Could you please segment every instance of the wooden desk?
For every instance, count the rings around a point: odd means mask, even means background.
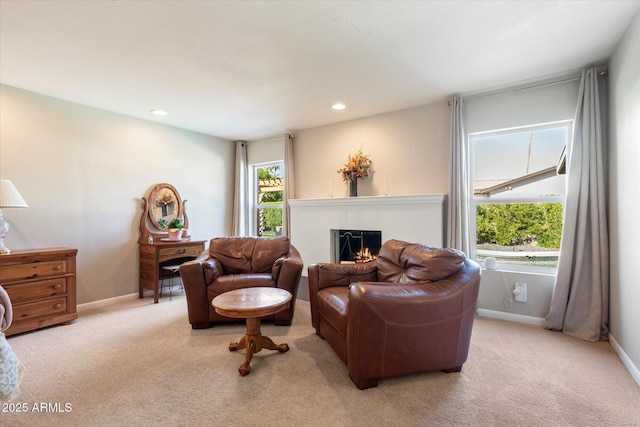
[[[164,265],[175,264],[192,260],[199,256],[204,250],[205,240],[195,241],[190,240],[176,241],[169,241],[155,240],[154,243],[139,243],[139,297],[143,299],[143,293],[144,289],[151,289],[154,293],[154,303],[158,303],[158,297],[160,273],[160,268]]]
[[[63,248],[47,248],[49,249],[15,250],[8,254],[0,256],[0,284],[6,291],[11,301],[13,309],[13,325],[4,332],[7,336],[48,326],[64,323],[72,323],[78,316],[76,310],[76,259],[77,249]]]
[[[268,337],[262,335],[260,329],[260,318],[279,312],[289,307],[292,296],[288,291],[279,288],[261,287],[253,287],[233,290],[220,294],[212,300],[212,305],[218,313],[224,316],[236,318],[246,318],[246,333],[237,343],[231,342],[228,350],[233,351],[240,349],[246,349],[245,361],[239,368],[240,375],[244,376],[250,373],[250,363],[254,354],[265,348],[271,350],[277,350],[282,353],[290,350],[286,343],[277,345]]]

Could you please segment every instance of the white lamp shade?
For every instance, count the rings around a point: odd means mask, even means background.
[[[10,180],[0,179],[0,208],[28,207],[27,203],[20,194],[16,188]]]

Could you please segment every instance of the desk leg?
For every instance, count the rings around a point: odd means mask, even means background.
[[[262,347],[271,350],[277,350],[282,353],[286,352],[290,349],[286,343],[280,344],[276,344],[268,337],[263,335],[262,340]]]
[[[239,368],[239,372],[241,376],[245,376],[250,373],[251,367],[250,368],[250,363],[255,352],[255,341],[251,341],[248,348],[247,349],[244,362],[242,364]]]
[[[260,329],[260,318],[246,318],[247,327],[246,334],[236,343],[232,342],[229,346],[229,351],[236,351],[240,349],[246,349],[245,360],[239,368],[239,372],[242,377],[250,373],[250,363],[254,353],[261,351],[263,347],[270,350],[277,350],[282,353],[283,353],[289,350],[289,346],[285,343],[277,345],[268,337],[262,335]]]

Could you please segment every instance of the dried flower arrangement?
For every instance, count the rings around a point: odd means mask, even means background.
[[[368,177],[372,162],[368,155],[364,155],[361,149],[357,151],[355,155],[349,155],[349,161],[340,169],[336,171],[342,175],[342,179],[346,182],[362,177]]]

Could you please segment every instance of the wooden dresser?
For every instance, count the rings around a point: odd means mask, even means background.
[[[63,248],[47,248],[49,249],[16,250],[6,255],[0,255],[0,284],[7,292],[11,300],[13,308],[13,325],[4,332],[7,336],[48,326],[64,323],[70,323],[77,319],[76,304],[76,259],[77,249]]]
[[[139,282],[139,297],[143,298],[143,293],[144,289],[151,289],[154,293],[154,303],[158,303],[158,291],[160,276],[160,269],[162,265],[179,264],[197,258],[204,250],[205,240],[195,241],[188,240],[178,241],[165,241],[157,239],[152,243],[139,243],[140,248]]]

